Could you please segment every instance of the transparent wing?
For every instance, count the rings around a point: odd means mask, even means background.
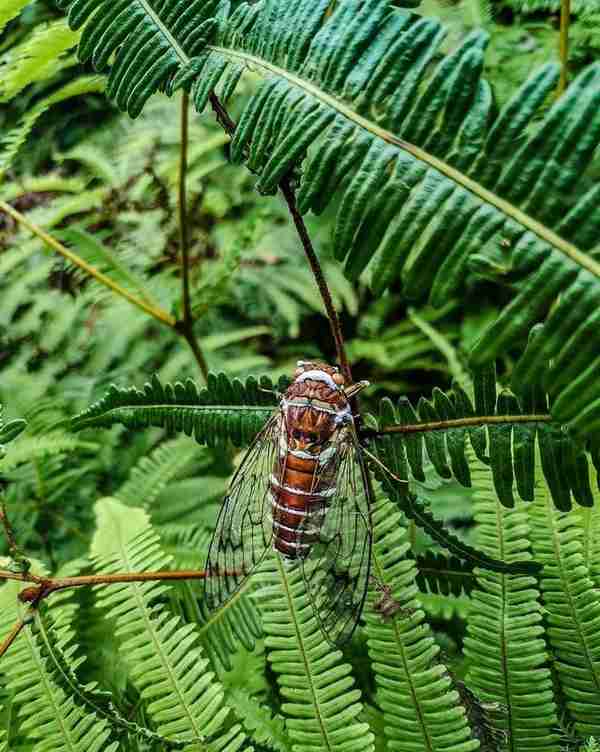
[[[276,413],[253,441],[232,480],[218,517],[216,527],[210,545],[206,564],[205,597],[209,609],[216,609],[232,597],[262,560],[272,541],[272,523],[270,517],[270,481],[275,465],[279,460],[278,452],[283,419],[280,413]]]
[[[340,645],[350,639],[362,612],[369,582],[372,538],[370,509],[371,503],[367,471],[353,425],[340,430],[336,442],[335,491],[322,518],[318,517],[319,511],[315,509],[315,515],[309,515],[304,523],[306,539],[316,538],[307,555],[300,563],[305,583],[322,630],[331,643]]]

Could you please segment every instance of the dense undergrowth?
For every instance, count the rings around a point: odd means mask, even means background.
[[[570,91],[555,105],[558,3],[468,0],[463,3],[359,1],[192,3],[194,22],[176,35],[177,2],[7,2],[0,16],[0,199],[76,255],[57,254],[16,217],[0,211],[0,398],[1,492],[19,549],[0,539],[1,568],[21,571],[27,558],[34,572],[60,575],[203,568],[215,518],[241,450],[266,420],[298,358],[337,358],[321,299],[284,202],[274,194],[286,174],[296,191],[340,316],[354,377],[373,384],[361,399],[367,447],[411,486],[408,495],[375,467],[373,574],[362,625],[342,652],[324,641],[302,579],[273,555],[231,604],[211,615],[196,582],[124,584],[59,592],[33,609],[18,602],[19,582],[0,587],[0,643],[21,619],[28,623],[0,662],[0,750],[238,750],[564,751],[597,748],[600,735],[600,511],[600,396],[597,379],[599,274],[597,241],[598,25],[594,2],[573,4]],[[216,82],[239,126],[233,141],[209,113],[190,113],[186,179],[188,264],[182,263],[179,200],[182,93],[145,95],[182,84],[200,111]],[[212,373],[207,382],[179,324],[187,315],[181,290],[184,267],[189,273],[193,334]],[[107,88],[120,107],[140,116],[133,120],[107,99],[102,59],[145,36],[156,42],[114,66]],[[537,562],[541,572],[506,573],[488,568],[490,562]],[[160,53],[166,61],[162,80],[150,81],[143,58]],[[69,29],[63,12],[71,6],[71,20],[86,21],[82,64],[75,55],[82,28]],[[109,17],[136,5],[140,25],[127,27]],[[157,46],[150,7],[167,30]],[[455,428],[421,431],[417,426],[451,420]],[[109,290],[102,274],[139,303]],[[376,434],[402,424],[417,431]],[[388,134],[407,140],[407,153]]]

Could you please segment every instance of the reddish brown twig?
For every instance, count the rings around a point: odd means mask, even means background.
[[[300,239],[322,299],[330,325],[336,349],[337,359],[347,383],[351,384],[353,380],[351,370],[347,356],[339,317],[335,308],[332,296],[303,218],[297,207],[295,192],[287,176],[278,184],[283,195]],[[237,125],[214,92],[210,96],[211,105],[218,122],[229,136],[234,137]]]
[[[12,645],[23,629],[27,622],[23,620],[19,620],[13,628],[7,637],[0,645],[0,657],[1,659]]]

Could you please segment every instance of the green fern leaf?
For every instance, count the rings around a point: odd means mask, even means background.
[[[478,569],[476,589],[472,592],[472,603],[465,641],[465,654],[470,660],[469,683],[484,703],[497,704],[500,710],[492,719],[494,726],[506,736],[507,749],[529,751],[558,748],[557,726],[558,720],[554,699],[551,673],[547,666],[539,593],[536,580],[530,577],[499,574]],[[475,518],[478,524],[478,543],[489,555],[512,561],[526,558],[528,549],[527,533],[528,529],[527,514],[523,506],[508,510],[498,503],[489,470],[475,465],[472,470],[475,492]]]
[[[30,0],[4,0],[0,9],[0,32],[8,22],[17,17],[24,7],[29,4]]]
[[[559,292],[563,293],[544,326],[547,354],[568,361],[578,354],[586,361],[575,385],[559,385],[560,371],[552,370],[547,387],[567,405],[572,391],[585,389],[594,399],[572,409],[568,422],[581,433],[588,434],[600,426],[600,392],[592,353],[577,350],[588,329],[596,328],[600,295],[600,265],[590,252],[596,241],[598,189],[586,172],[600,138],[599,64],[588,67],[534,128],[529,126],[557,83],[558,66],[548,65],[534,73],[494,119],[490,86],[481,76],[487,36],[479,31],[469,35],[458,49],[431,68],[445,32],[436,21],[398,10],[380,0],[302,3],[274,0],[240,5],[227,19],[227,5],[193,1],[182,14],[183,0],[122,2],[62,0],[74,28],[87,21],[79,53],[102,67],[114,50],[119,49],[108,91],[134,115],[160,82],[169,90],[182,83],[190,85],[197,109],[201,112],[215,86],[230,95],[246,68],[258,72],[266,80],[244,109],[232,146],[232,154],[260,173],[258,188],[267,194],[304,159],[299,194],[300,210],[321,212],[336,194],[340,199],[335,239],[336,253],[354,279],[370,264],[373,287],[381,292],[401,273],[406,296],[416,298],[429,294],[434,305],[443,305],[464,283],[471,257],[494,253],[498,245],[508,246],[516,293],[512,301],[484,333],[472,356],[477,364],[488,362],[544,317]],[[577,199],[565,215],[563,200],[577,189]],[[201,41],[186,51],[188,34]]]
[[[275,752],[287,752],[290,748],[282,716],[273,716],[269,708],[262,705],[242,688],[232,688],[227,695],[235,710],[236,714],[242,721],[245,727],[256,742]]]
[[[439,649],[424,618],[424,614],[417,598],[416,570],[414,561],[407,556],[410,546],[400,513],[385,499],[374,504],[373,514],[374,536],[373,559],[373,574],[375,585],[370,588],[365,615],[368,645],[378,689],[378,703],[383,710],[388,750],[423,752],[450,749],[454,752],[466,752],[480,748],[478,740],[472,737],[464,708],[445,668],[438,660]],[[382,613],[386,606],[391,608],[388,617]]]
[[[85,76],[75,80],[58,89],[48,96],[39,101],[33,108],[26,113],[19,125],[4,135],[0,141],[0,181],[1,181],[38,120],[48,109],[54,105],[80,95],[95,92],[100,92],[104,90],[104,82],[100,76]]]
[[[423,593],[460,596],[462,594],[469,595],[475,585],[474,563],[469,560],[464,561],[453,556],[449,557],[428,550],[425,554],[416,557],[416,564],[417,570],[416,581],[419,588]]]
[[[140,391],[136,389],[119,389],[113,386],[104,398],[71,421],[72,430],[99,426],[106,427],[119,423],[134,429],[151,426],[164,427],[170,432],[181,431],[196,438],[197,442],[214,446],[230,440],[237,446],[247,444],[266,422],[275,405],[275,387],[266,376],[258,381],[251,377],[244,383],[236,379],[231,380],[224,374],[211,374],[206,387],[200,389],[189,379],[185,384],[179,383],[162,385],[156,376]]]
[[[341,652],[335,649],[324,639],[298,567],[288,567],[278,556],[270,555],[254,578],[261,585],[255,595],[259,602],[269,662],[277,675],[283,702],[281,709],[286,718],[286,725],[294,752],[329,752],[347,750],[355,752],[373,749],[373,736],[367,724],[357,721],[361,711],[360,692],[355,688],[350,666],[341,662]]]
[[[548,492],[544,487],[537,487],[535,501],[529,508],[531,522],[530,535],[533,552],[537,560],[542,563],[541,588],[548,624],[547,634],[556,657],[555,664],[569,711],[581,736],[600,735],[600,634],[596,627],[600,617],[600,601],[589,571],[584,562],[582,532],[578,510],[562,513],[555,511],[552,507]]]
[[[8,102],[26,87],[34,83],[50,79],[63,69],[78,62],[74,56],[67,57],[66,53],[76,45],[79,34],[70,30],[65,20],[60,20],[50,24],[37,27],[31,35],[22,43],[12,47],[0,57],[1,82],[0,87],[0,102]]]
[[[546,394],[538,394],[534,401],[522,390],[522,401],[505,389],[498,395],[495,369],[492,365],[474,372],[475,405],[461,387],[455,384],[449,394],[434,388],[432,400],[421,399],[416,412],[406,398],[401,398],[396,406],[388,399],[381,400],[378,427],[410,425],[412,430],[379,436],[374,443],[377,456],[401,478],[408,478],[409,471],[416,480],[424,481],[424,457],[428,458],[441,478],[455,477],[463,486],[472,486],[467,457],[468,437],[480,461],[490,465],[498,498],[507,508],[515,505],[513,484],[523,500],[532,500],[534,491],[535,449],[536,441],[542,454],[542,470],[557,508],[564,510],[570,509],[572,496],[581,506],[592,506],[593,500],[588,470],[588,458],[582,446],[558,425],[545,422],[548,411]],[[470,420],[473,424],[452,427],[452,421]],[[514,416],[514,420],[502,423],[502,416]],[[522,383],[515,375],[513,386],[519,387]],[[522,422],[525,415],[532,415],[531,421]]]
[[[238,725],[224,731],[224,724],[230,711],[223,703],[223,688],[215,681],[198,641],[197,630],[193,624],[186,625],[155,602],[170,590],[167,585],[156,582],[112,586],[98,591],[99,605],[115,623],[115,634],[120,640],[120,649],[129,668],[131,679],[147,702],[147,714],[156,722],[158,732],[165,737],[197,744],[202,743],[206,749],[225,749],[230,752],[240,749],[245,741]],[[123,506],[115,500],[105,499],[97,504],[98,528],[91,548],[101,572],[165,570],[171,562],[160,549],[158,538],[150,526],[147,515],[142,511]],[[222,737],[210,742],[212,736]]]
[[[25,628],[3,659],[2,666],[6,688],[13,697],[13,703],[19,707],[20,731],[32,744],[32,752],[115,752],[119,747],[118,743],[109,741],[111,731],[108,723],[77,703],[75,698],[65,692],[51,662],[44,654],[36,626],[34,622]],[[0,588],[0,634],[6,634],[22,616],[17,605],[17,594],[22,587],[17,583],[9,583]],[[64,625],[59,638],[65,646],[71,639],[71,630]],[[58,603],[55,608],[60,611]]]
[[[56,432],[41,436],[25,436],[11,450],[7,457],[1,461],[1,468],[3,473],[7,473],[20,465],[31,461],[72,452],[77,449],[86,449],[92,451],[97,449],[97,444],[90,442],[80,441],[71,436]]]
[[[166,4],[155,0],[124,0],[115,3],[110,0],[60,0],[59,6],[69,11],[69,22],[72,28],[79,29],[92,16],[94,21],[84,26],[78,54],[83,62],[91,59],[96,69],[102,70],[114,54],[115,60],[110,72],[107,91],[120,107],[134,117],[138,115],[151,95],[161,88],[173,91],[195,75],[198,67],[198,58],[216,31],[217,22],[213,15],[218,12],[219,0],[175,0]]]
[[[201,452],[196,445],[183,438],[179,438],[162,444],[153,451],[149,456],[141,458],[131,470],[127,482],[115,493],[116,497],[125,504],[131,506],[142,506],[147,509],[151,509],[160,495],[172,480],[180,476],[194,465],[199,463]]]

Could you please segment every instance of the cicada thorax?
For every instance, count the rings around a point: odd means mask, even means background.
[[[282,421],[279,456],[276,461],[271,482],[273,537],[274,548],[285,557],[291,559],[305,558],[312,545],[319,540],[319,536],[329,504],[336,491],[337,449],[340,432],[344,431],[348,422],[352,420],[348,401],[328,372],[320,368],[316,370],[308,370],[290,386],[281,403]]]

